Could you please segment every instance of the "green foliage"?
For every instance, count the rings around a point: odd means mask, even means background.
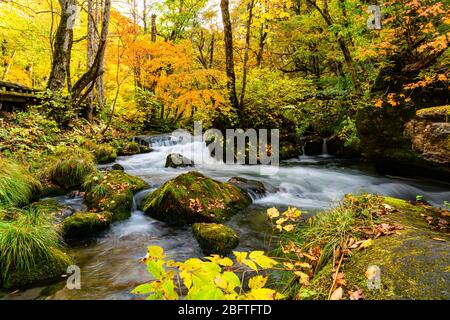
[[[268,277],[257,275],[252,277],[246,281],[245,277],[239,277],[235,270],[245,268],[258,272],[270,269],[276,266],[278,262],[266,256],[263,251],[241,252],[234,252],[237,262],[235,263],[229,258],[224,258],[214,254],[204,260],[193,258],[184,262],[166,261],[164,251],[160,246],[149,247],[144,261],[147,265],[148,271],[155,280],[150,283],[143,284],[135,288],[131,293],[142,295],[148,295],[147,300],[176,300],[183,296],[187,300],[267,300],[282,299],[283,295],[274,290],[265,287]]]
[[[0,275],[2,282],[7,283],[9,278],[14,273],[19,272],[31,273],[43,263],[50,264],[68,264],[70,260],[68,256],[62,251],[62,246],[59,233],[49,218],[38,210],[32,208],[25,210],[17,211],[17,219],[9,221],[0,221],[0,251],[1,255],[0,264]]]
[[[50,164],[48,171],[49,176],[51,180],[60,186],[68,190],[80,187],[83,183],[85,178],[90,174],[96,171],[96,168],[93,155],[89,151],[79,148],[63,148],[56,152],[54,160]]]
[[[248,127],[257,128],[271,128],[275,127],[280,128],[282,123],[281,115],[283,107],[293,105],[297,100],[302,98],[307,93],[312,91],[312,82],[299,78],[291,78],[281,72],[268,69],[254,69],[249,74],[247,88],[247,92],[245,100],[245,119],[241,119]]]
[[[78,111],[73,106],[71,102],[69,97],[60,92],[54,93],[48,89],[42,93],[40,97],[42,101],[41,105],[37,107],[42,110],[49,118],[57,122],[61,128],[67,127],[70,121],[77,115]]]
[[[340,129],[338,133],[339,138],[344,141],[344,145],[347,147],[352,147],[356,149],[359,146],[360,140],[358,133],[358,132],[355,121],[350,118],[351,117],[347,117],[341,122],[341,126]]]
[[[40,182],[33,177],[25,168],[11,161],[0,158],[0,207],[22,206],[28,204],[32,199],[37,197],[42,190],[42,186]]]

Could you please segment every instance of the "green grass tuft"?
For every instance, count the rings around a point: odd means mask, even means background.
[[[37,268],[43,264],[68,264],[70,259],[62,250],[63,248],[60,235],[51,220],[45,215],[38,210],[32,208],[18,211],[17,219],[8,221],[0,221],[0,252],[1,256],[0,265],[0,278],[3,283],[8,283],[9,278],[14,276],[17,273],[23,273],[30,274],[36,271]]]
[[[42,191],[42,184],[34,178],[27,170],[20,165],[4,159],[0,159],[0,207],[19,207],[27,204]]]
[[[86,177],[87,176],[96,171],[96,167],[93,155],[87,150],[76,148],[69,149],[64,149],[56,154],[56,156],[49,169],[49,175],[52,181],[62,187],[68,190],[78,188],[83,184]]]

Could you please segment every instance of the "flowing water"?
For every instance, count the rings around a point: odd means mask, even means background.
[[[201,257],[202,253],[189,228],[175,228],[146,216],[138,210],[138,206],[143,197],[171,178],[193,169],[164,169],[166,156],[171,153],[179,153],[193,160],[196,165],[194,169],[221,181],[226,181],[230,178],[236,176],[259,180],[265,183],[268,190],[267,196],[254,200],[254,204],[247,209],[233,217],[227,224],[233,227],[240,235],[240,245],[236,250],[267,249],[267,236],[270,232],[270,226],[266,220],[265,211],[267,207],[276,206],[282,208],[290,205],[309,212],[329,208],[347,193],[370,192],[412,200],[419,194],[433,205],[440,206],[446,200],[450,200],[450,189],[448,185],[432,181],[416,180],[382,176],[350,165],[326,155],[317,157],[302,156],[282,163],[276,174],[269,176],[261,175],[261,166],[227,165],[210,157],[208,149],[202,142],[178,144],[167,135],[149,139],[154,150],[150,153],[120,158],[117,162],[122,165],[129,174],[141,177],[150,184],[151,188],[136,195],[132,216],[127,221],[114,223],[107,231],[90,240],[71,248],[69,253],[75,257],[75,262],[81,269],[81,290],[68,290],[65,286],[65,280],[46,288],[37,288],[5,297],[10,298],[90,299],[132,299],[133,295],[129,293],[135,286],[149,279],[145,266],[138,261],[145,254],[147,246],[158,245],[164,248],[169,258],[177,260],[184,260],[191,257]],[[81,205],[72,201],[71,205]]]

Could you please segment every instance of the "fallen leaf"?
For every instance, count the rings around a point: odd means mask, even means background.
[[[359,248],[362,249],[363,249],[367,248],[373,244],[373,240],[372,239],[368,239],[366,240],[362,243],[361,244]]]
[[[341,300],[343,295],[343,291],[342,287],[337,288],[332,294],[331,293],[330,300]]]
[[[348,293],[351,301],[352,300],[360,300],[364,299],[363,292],[361,288],[356,287],[356,290],[354,291],[348,291]]]
[[[447,242],[447,240],[441,238],[435,237],[431,239],[433,240],[443,242]]]

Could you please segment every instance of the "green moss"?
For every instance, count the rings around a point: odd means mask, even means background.
[[[433,107],[429,108],[421,109],[416,112],[417,117],[421,118],[422,119],[428,120],[436,122],[448,122],[450,118],[450,105],[446,105],[446,106]]]
[[[95,212],[78,212],[63,220],[63,234],[66,239],[73,239],[80,238],[93,235],[108,228],[112,221],[113,214],[109,212],[93,213]]]
[[[134,193],[148,188],[148,184],[141,179],[127,174],[121,171],[114,170],[104,173],[99,173],[92,175],[87,178],[83,187],[86,191],[85,197],[87,205],[90,209],[94,209],[98,211],[108,211],[113,213],[113,219],[114,221],[127,219],[130,215],[132,206]]]
[[[96,168],[93,155],[89,152],[83,149],[75,148],[64,148],[64,149],[56,153],[55,158],[50,164],[48,170],[48,174],[52,182],[67,190],[72,190],[81,187],[86,177],[96,171]]]
[[[7,290],[18,289],[23,289],[48,284],[59,279],[62,275],[66,273],[67,269],[71,262],[71,259],[67,256],[62,256],[61,259],[49,261],[42,260],[37,262],[36,266],[31,270],[27,271],[21,270],[12,270],[7,279],[2,283],[0,279],[0,286]]]
[[[88,141],[83,144],[83,147],[92,152],[95,157],[97,162],[100,164],[109,163],[115,161],[117,158],[117,152],[116,148],[115,148],[109,144],[97,144],[91,141]]]
[[[393,207],[389,214],[382,217],[380,223],[399,223],[405,228],[399,232],[389,236],[384,236],[374,240],[371,246],[363,250],[352,250],[349,259],[344,260],[342,271],[344,272],[347,283],[343,291],[352,290],[357,286],[363,290],[365,299],[450,299],[450,291],[448,287],[450,276],[448,271],[450,259],[450,239],[447,234],[432,230],[422,215],[435,215],[434,209],[414,205],[406,201],[389,197],[381,197],[382,204]],[[314,299],[326,299],[332,282],[332,263],[330,259],[325,266],[317,272],[308,288],[315,292]],[[368,267],[375,265],[381,269],[381,288],[374,290],[368,288],[365,273]],[[444,238],[447,242],[436,241],[432,238]]]
[[[210,223],[197,223],[192,226],[193,233],[203,251],[205,255],[217,254],[225,256],[229,254],[234,248],[238,246],[239,242],[238,236],[234,230],[230,228],[220,224]]]
[[[167,182],[161,187],[146,197],[143,202],[143,208],[145,213],[157,219],[173,224],[184,225],[199,222],[220,222],[225,220],[238,211],[244,209],[251,203],[251,199],[247,193],[232,185],[214,180],[204,176],[197,172],[190,172],[179,176]]]
[[[58,222],[62,221],[65,217],[69,216],[75,211],[71,207],[60,204],[59,202],[53,199],[48,199],[33,203],[29,206],[34,209],[35,209],[44,214],[52,219],[52,221]]]

